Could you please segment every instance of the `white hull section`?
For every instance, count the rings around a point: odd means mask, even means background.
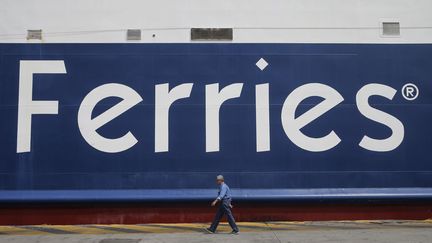
[[[183,0],[160,0],[156,1],[144,0],[66,0],[62,1],[54,0],[0,0],[0,42],[5,43],[114,43],[131,42],[126,40],[126,29],[142,29],[142,40],[132,42],[154,43],[185,43],[192,42],[190,36],[190,28],[233,28],[233,43],[432,43],[432,1],[428,0],[264,0]],[[382,22],[400,22],[400,35],[396,37],[382,37]],[[42,29],[43,35],[42,40],[27,40],[27,30]]]

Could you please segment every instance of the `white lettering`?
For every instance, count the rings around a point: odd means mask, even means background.
[[[116,153],[124,151],[130,148],[136,144],[137,140],[131,132],[129,131],[122,137],[111,139],[101,136],[96,130],[109,122],[142,101],[142,97],[133,89],[125,85],[114,83],[105,84],[98,87],[89,92],[82,102],[78,112],[78,125],[83,138],[93,147],[98,150],[109,153]],[[123,99],[123,100],[96,117],[92,118],[92,112],[98,102],[109,97],[118,97]]]
[[[362,115],[372,120],[387,126],[392,130],[392,134],[390,137],[383,139],[377,139],[371,138],[365,135],[362,139],[358,145],[368,150],[379,152],[385,152],[393,150],[399,146],[402,142],[404,137],[404,125],[395,117],[377,109],[371,107],[368,100],[370,96],[377,95],[384,97],[390,100],[392,100],[397,91],[391,87],[381,84],[374,83],[363,86],[358,92],[356,96],[356,101],[358,109]]]
[[[286,134],[294,144],[305,150],[313,152],[319,152],[328,150],[336,146],[341,140],[333,130],[325,136],[320,138],[316,138],[310,137],[302,133],[300,129],[313,121],[343,101],[343,97],[336,90],[329,86],[318,83],[309,83],[296,88],[286,99],[283,105],[281,117],[283,128]],[[324,98],[324,100],[303,114],[296,118],[295,117],[295,111],[299,104],[305,99],[314,96]]]
[[[255,89],[256,95],[256,151],[259,152],[270,151],[270,126],[269,103],[269,84],[269,83],[256,85],[256,91]]]
[[[239,97],[241,93],[243,85],[242,83],[236,83],[229,85],[225,87],[219,91],[219,83],[214,84],[206,85],[206,102],[205,106],[206,112],[206,152],[215,152],[219,151],[219,114],[220,108],[225,101],[231,99]]]
[[[20,61],[19,86],[18,111],[17,138],[17,153],[30,152],[31,150],[31,132],[32,114],[58,114],[58,101],[48,101],[34,100],[32,99],[33,87],[33,74],[37,73],[58,74],[64,74],[67,72],[63,61],[51,61],[30,60],[26,61]]]
[[[193,85],[192,83],[188,83],[179,85],[169,90],[169,85],[168,83],[155,86],[155,152],[169,152],[169,110],[171,106],[175,101],[180,99],[187,98],[190,96]]]

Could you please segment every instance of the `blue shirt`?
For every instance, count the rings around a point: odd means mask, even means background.
[[[231,199],[231,195],[229,186],[224,183],[223,183],[219,186],[219,190],[217,200]]]

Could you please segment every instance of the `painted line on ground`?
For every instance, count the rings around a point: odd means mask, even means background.
[[[0,226],[0,237],[6,235],[38,235],[61,234],[136,234],[159,233],[204,233],[204,229],[210,224],[198,223],[183,223],[181,224],[145,224],[129,225],[125,224],[97,225],[40,225],[18,226]],[[426,220],[397,220],[367,220],[345,221],[315,221],[301,222],[289,221],[267,222],[239,222],[238,225],[241,232],[274,231],[281,231],[286,230],[290,231],[333,230],[347,230],[360,229],[383,228],[394,229],[407,227],[412,228],[419,228],[432,229],[432,219]],[[224,222],[220,224],[217,232],[222,233],[230,232],[231,230],[228,223]]]
[[[87,227],[99,229],[105,230],[114,231],[121,233],[148,233],[148,232],[141,230],[131,229],[127,227],[122,227],[114,226],[108,225],[110,226],[102,225],[88,225]]]

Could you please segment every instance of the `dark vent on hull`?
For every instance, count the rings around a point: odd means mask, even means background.
[[[127,32],[127,40],[141,40],[141,30],[139,29],[128,29]]]
[[[191,40],[204,41],[229,41],[233,40],[233,29],[231,28],[192,28],[191,31]]]
[[[400,34],[400,23],[398,22],[383,22],[382,25],[382,35],[385,36],[399,36]]]
[[[27,40],[42,40],[42,30],[27,30]]]

